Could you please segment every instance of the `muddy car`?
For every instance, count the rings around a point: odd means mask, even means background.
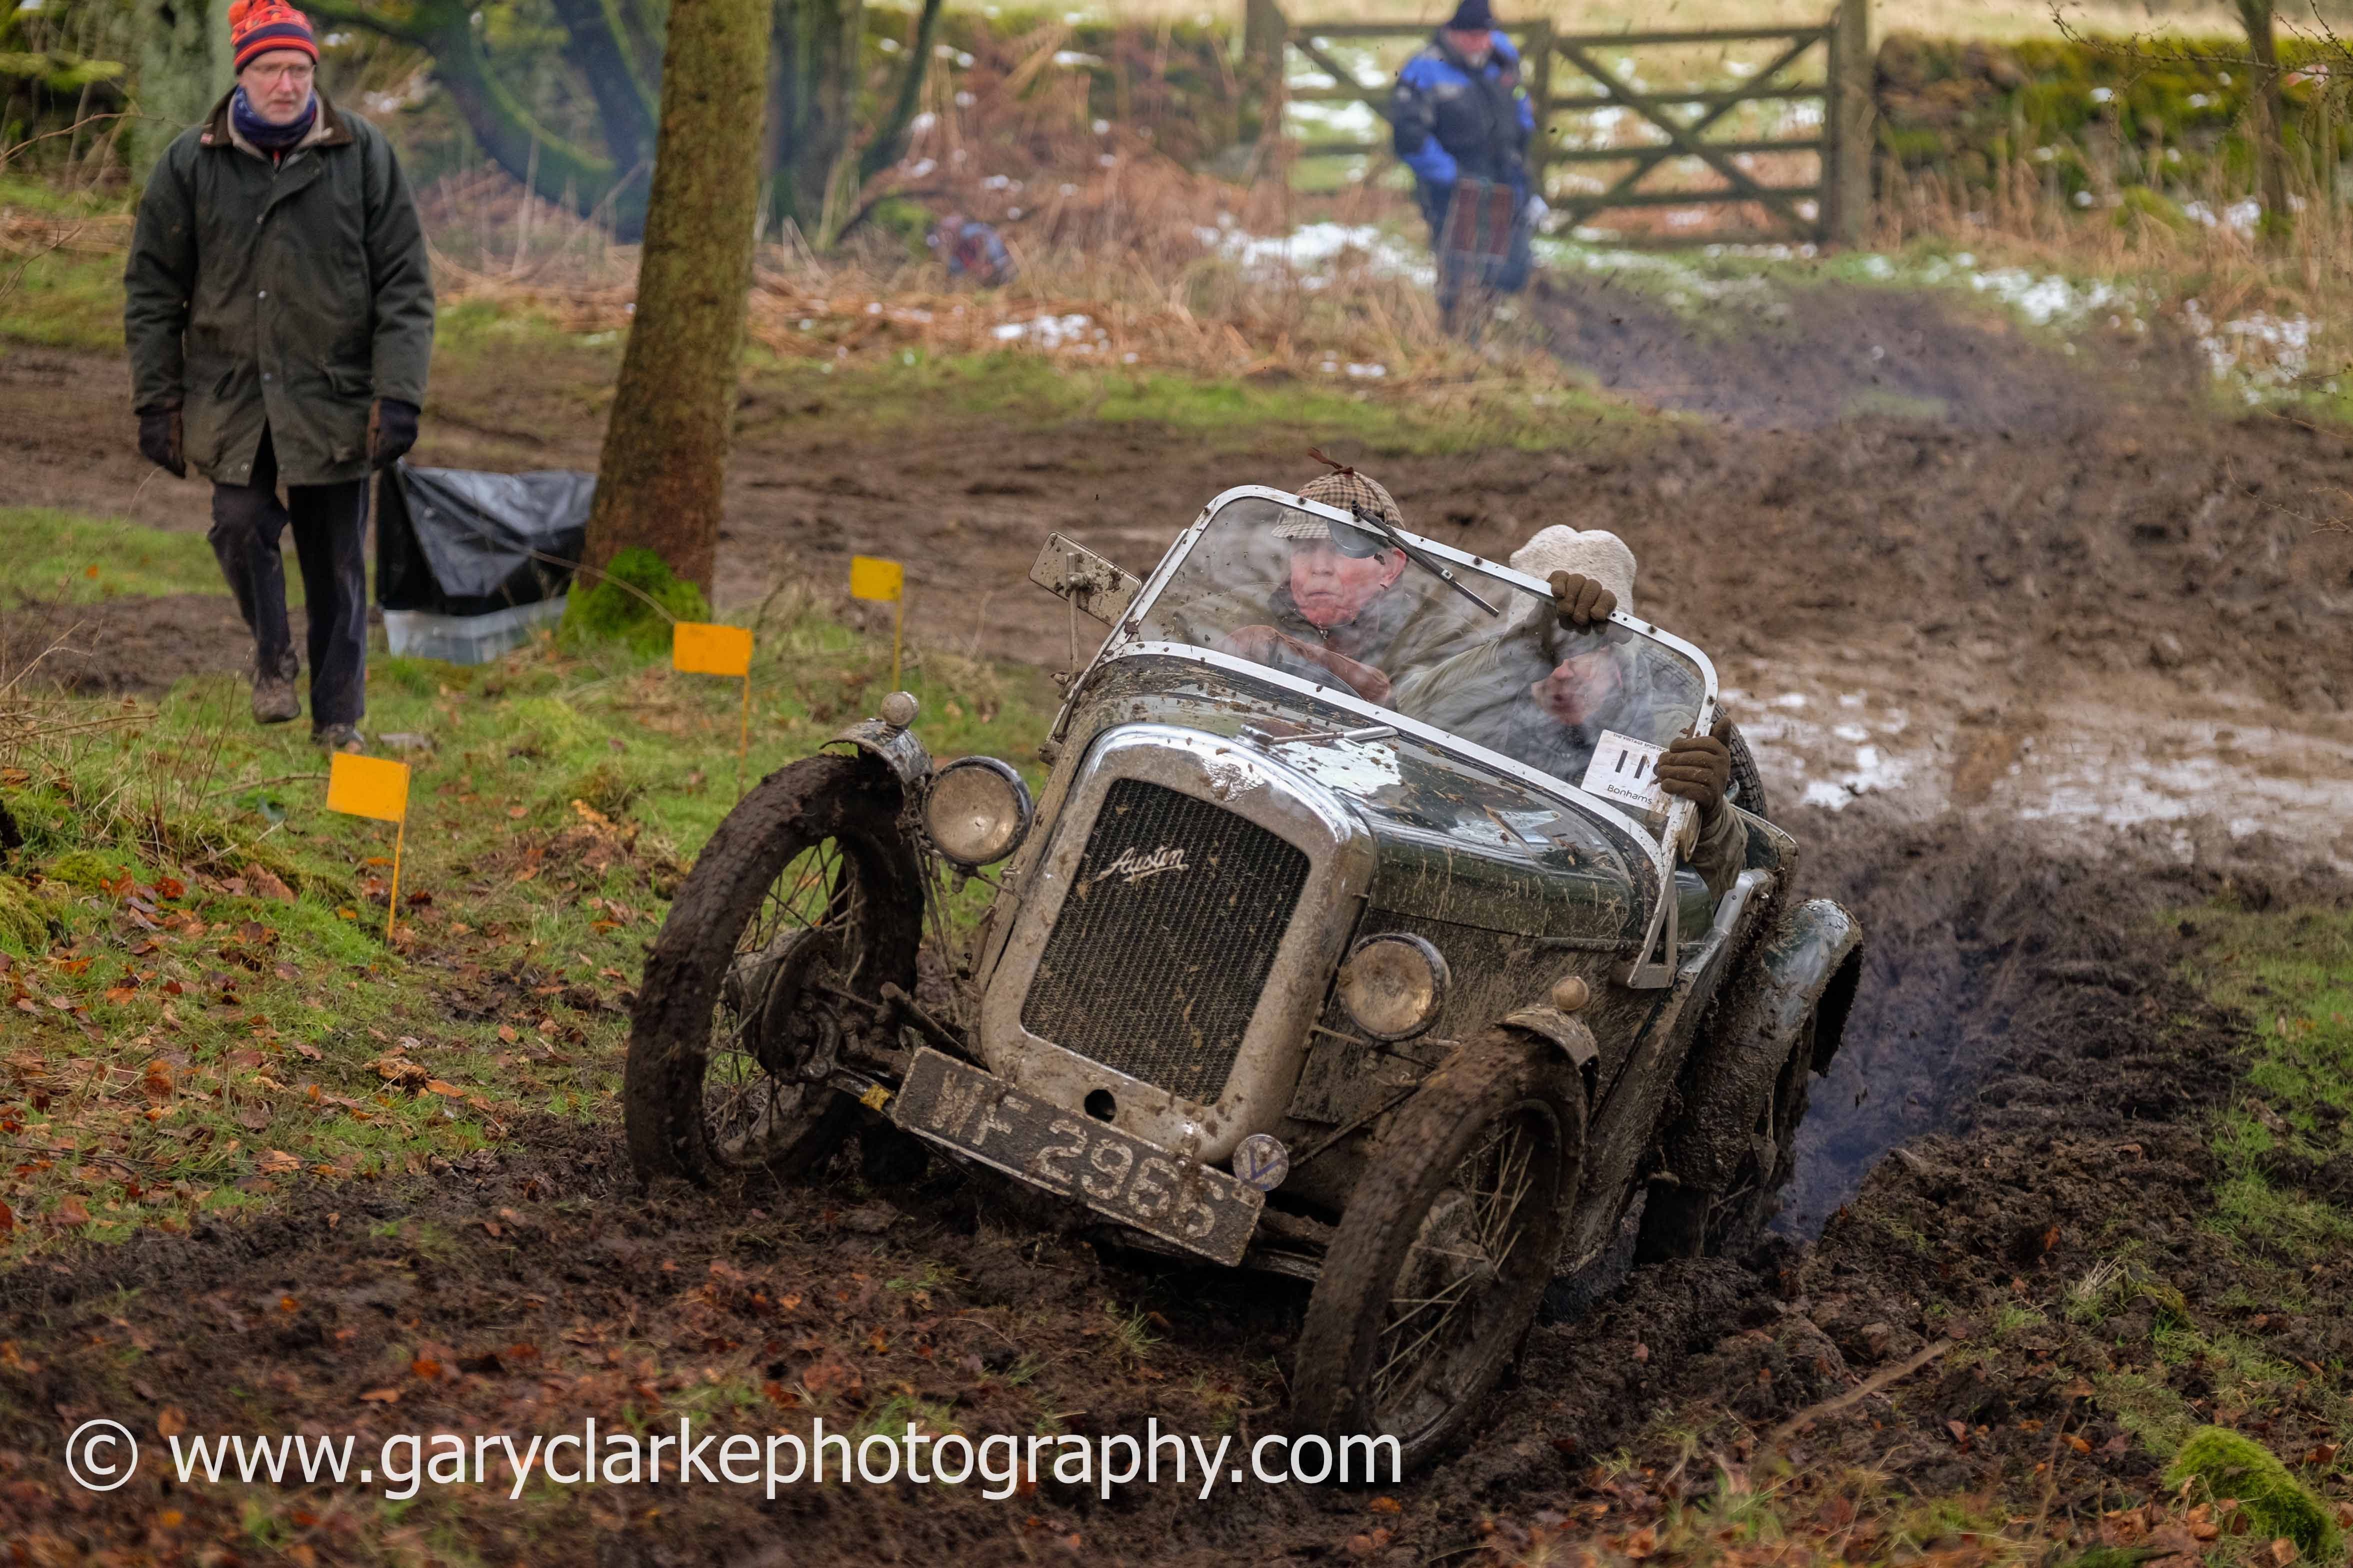
[[[1630,1231],[1643,1258],[1695,1255],[1747,1241],[1771,1215],[1810,1082],[1834,1052],[1859,970],[1860,930],[1838,905],[1792,897],[1797,844],[1768,819],[1754,770],[1736,743],[1736,861],[1684,865],[1697,824],[1648,773],[1665,743],[1715,721],[1716,676],[1698,648],[1625,614],[1586,632],[1563,628],[1544,583],[1282,490],[1248,486],[1218,496],[1143,583],[1056,535],[1032,577],[1112,628],[1057,714],[1036,801],[1015,765],[978,755],[934,765],[903,692],[825,752],[772,773],[725,819],[682,884],[650,958],[635,1014],[625,1088],[629,1148],[641,1171],[711,1182],[759,1171],[816,1177],[862,1118],[1070,1204],[1128,1246],[1309,1282],[1292,1384],[1301,1429],[1397,1437],[1409,1465],[1437,1454],[1472,1417],[1532,1323],[1549,1281],[1593,1264]],[[1390,636],[1379,658],[1344,658],[1271,623],[1302,537],[1397,572],[1370,614]],[[1536,689],[1575,668],[1607,697],[1582,712],[1536,703]]]

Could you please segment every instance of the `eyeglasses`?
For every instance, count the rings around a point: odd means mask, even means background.
[[[297,62],[281,65],[257,65],[247,68],[247,72],[263,80],[282,80],[296,83],[306,83],[314,79],[315,68],[311,64]]]

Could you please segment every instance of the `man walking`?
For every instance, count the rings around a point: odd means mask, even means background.
[[[281,0],[236,0],[229,11],[237,87],[207,120],[173,142],[144,189],[127,269],[125,321],[142,454],[178,477],[192,464],[214,484],[209,540],[256,642],[251,712],[263,724],[291,721],[301,715],[280,541],[290,521],[306,598],[312,739],[332,749],[356,747],[364,704],[366,592],[364,548],[368,477],[414,445],[431,346],[434,306],[426,246],[413,199],[390,144],[373,126],[329,103],[314,84],[318,51],[308,20]]]
[[[1495,28],[1489,0],[1462,0],[1451,16],[1402,70],[1392,94],[1390,114],[1395,152],[1415,174],[1419,203],[1430,228],[1440,267],[1440,300],[1449,317],[1466,283],[1512,294],[1525,287],[1530,270],[1533,211],[1525,153],[1535,123],[1529,101],[1518,92],[1521,61],[1512,43]],[[1510,193],[1507,237],[1476,257],[1467,249],[1472,220],[1466,212],[1460,235],[1449,236],[1447,219],[1466,180],[1503,187]]]

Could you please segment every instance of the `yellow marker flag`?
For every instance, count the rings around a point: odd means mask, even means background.
[[[714,624],[678,622],[674,626],[673,667],[681,671],[743,678],[749,676],[753,649],[753,635],[747,628]]]
[[[895,604],[892,686],[894,690],[900,686],[904,611],[904,570],[902,563],[891,560],[863,556],[851,557],[849,593],[853,598]]]
[[[904,580],[903,565],[894,561],[863,556],[853,556],[850,568],[850,595],[855,598],[881,602],[897,602],[902,598]]]
[[[406,821],[410,770],[406,763],[337,752],[332,755],[326,805],[331,811],[396,823]]]
[[[673,667],[681,671],[741,678],[744,684],[739,743],[738,785],[741,795],[744,763],[748,752],[748,726],[751,664],[754,642],[750,629],[717,624],[678,622],[673,628]]]
[[[339,752],[332,754],[326,805],[331,811],[397,824],[387,907],[386,941],[393,938],[399,892],[399,876],[411,771],[406,763]]]

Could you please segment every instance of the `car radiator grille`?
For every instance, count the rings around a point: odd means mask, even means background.
[[[1208,802],[1144,781],[1125,778],[1112,784],[1025,1001],[1022,1022],[1030,1034],[1199,1104],[1216,1100],[1232,1067],[1310,869],[1304,853],[1264,828]]]

